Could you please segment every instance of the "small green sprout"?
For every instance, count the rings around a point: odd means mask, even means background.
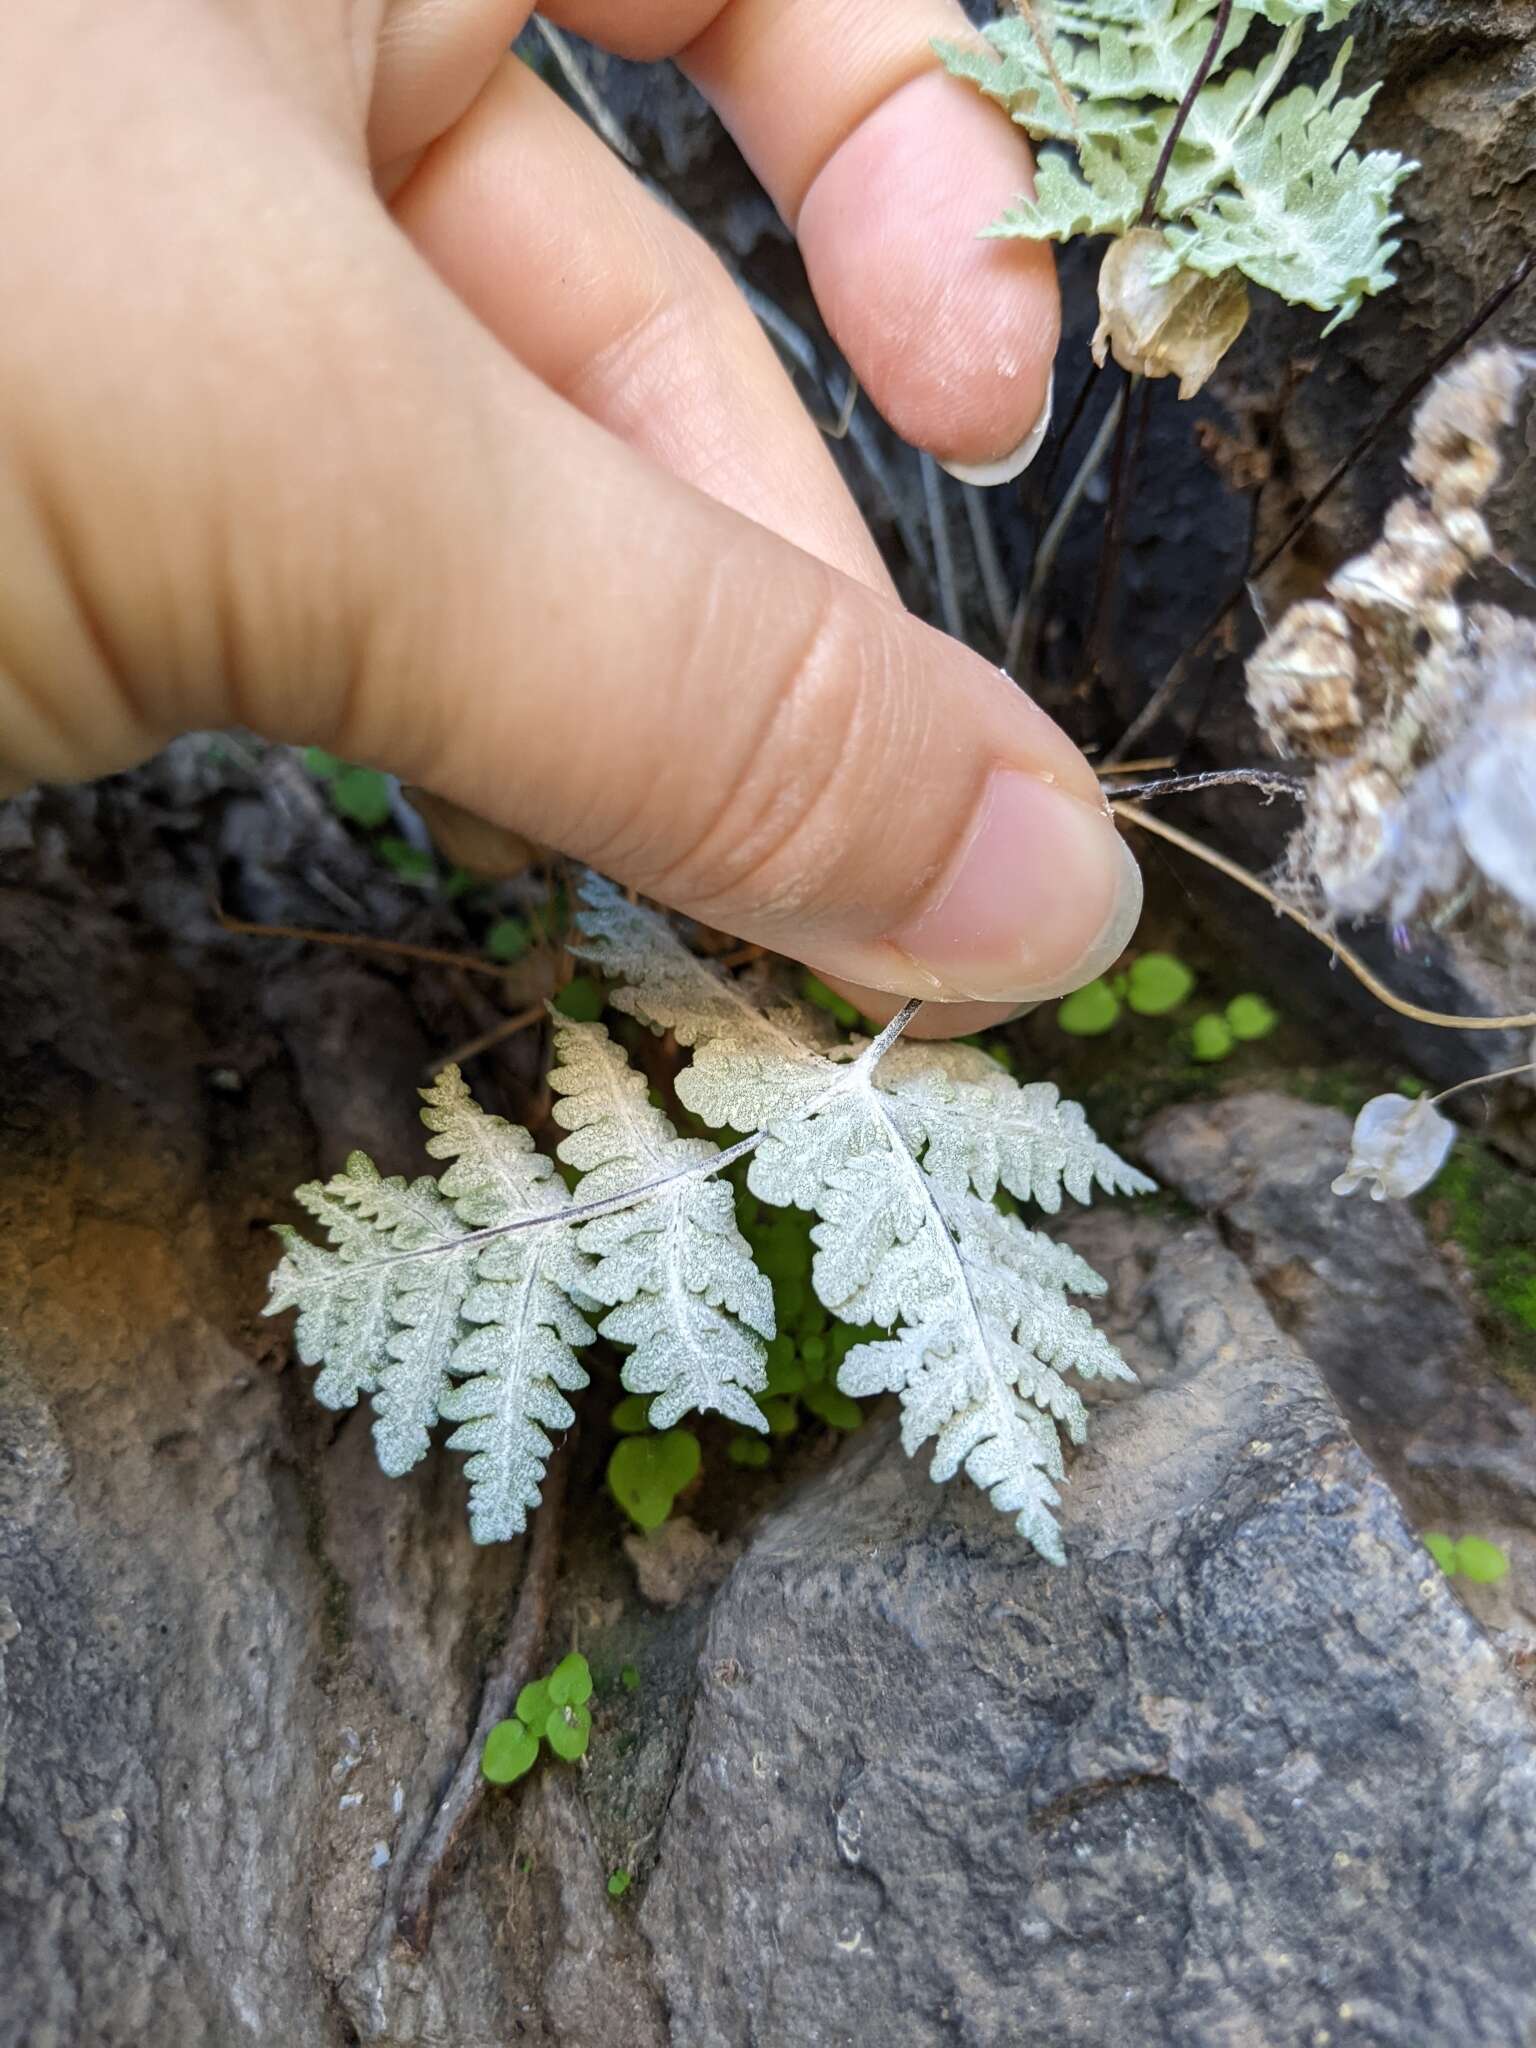
[[[1196,1062],[1213,1063],[1225,1059],[1233,1050],[1237,1041],[1225,1017],[1209,1012],[1196,1019],[1191,1029],[1191,1053]]]
[[[1482,1537],[1466,1536],[1455,1541],[1443,1533],[1431,1531],[1423,1534],[1422,1541],[1445,1573],[1450,1576],[1461,1575],[1474,1584],[1494,1584],[1506,1577],[1510,1569],[1508,1557],[1499,1546]]]
[[[624,1436],[610,1455],[606,1478],[611,1494],[639,1529],[654,1529],[667,1519],[677,1495],[691,1482],[699,1470],[701,1455],[698,1438],[688,1430],[674,1429],[658,1434]]]
[[[330,784],[331,802],[338,814],[363,828],[371,830],[383,825],[391,815],[391,796],[388,779],[378,771],[361,767],[346,767]]]
[[[488,928],[483,942],[485,951],[492,960],[502,963],[511,963],[521,958],[529,951],[533,941],[532,931],[526,919],[510,914],[498,919]]]
[[[1112,1029],[1120,1014],[1120,1001],[1106,981],[1100,979],[1089,983],[1065,999],[1057,1010],[1057,1023],[1063,1031],[1073,1036],[1090,1037],[1102,1035]]]
[[[1140,1015],[1161,1016],[1178,1007],[1192,993],[1196,980],[1194,973],[1174,955],[1163,952],[1150,952],[1139,957],[1132,963],[1127,976],[1125,998],[1130,1009]]]
[[[576,976],[553,998],[553,1007],[565,1017],[575,1022],[596,1022],[605,1005],[605,997],[600,984],[591,977]]]
[[[727,1457],[730,1462],[739,1467],[750,1469],[762,1469],[770,1464],[772,1455],[769,1445],[756,1435],[742,1433],[732,1438],[727,1447]]]
[[[622,1399],[613,1410],[610,1418],[611,1424],[615,1431],[623,1435],[637,1434],[649,1429],[650,1395],[631,1394]]]
[[[607,1891],[609,1896],[616,1899],[622,1897],[630,1887],[633,1875],[625,1869],[616,1869],[610,1876],[607,1882]]]
[[[803,1404],[816,1417],[831,1427],[843,1431],[857,1430],[864,1421],[863,1411],[856,1401],[828,1383],[809,1386],[802,1395]]]
[[[586,1657],[574,1651],[561,1660],[547,1676],[524,1685],[518,1696],[513,1716],[496,1723],[488,1735],[481,1759],[482,1774],[493,1784],[508,1784],[526,1774],[537,1760],[541,1741],[546,1741],[553,1752],[566,1761],[575,1761],[585,1754],[591,1730],[590,1700],[594,1684]]]
[[[436,875],[436,864],[430,852],[395,835],[382,835],[375,841],[375,848],[380,858],[402,881],[432,881]]]
[[[619,1680],[622,1687],[626,1690],[632,1692],[639,1688],[641,1680],[638,1667],[632,1663],[627,1663],[621,1667],[619,1674]]]
[[[1234,1038],[1240,1041],[1255,1041],[1268,1036],[1279,1023],[1278,1013],[1260,995],[1246,992],[1235,997],[1225,1007],[1224,1018]]]

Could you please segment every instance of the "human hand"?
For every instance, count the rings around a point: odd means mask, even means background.
[[[983,661],[904,614],[835,467],[751,314],[704,245],[651,198],[506,47],[530,10],[513,0],[40,0],[12,2],[0,30],[0,790],[122,769],[183,727],[237,723],[375,763],[713,923],[871,990],[1019,1004],[1095,975],[1130,936],[1141,892],[1087,765],[1056,727]],[[872,397],[906,436],[951,462],[985,465],[1028,440],[1045,404],[1058,312],[1049,255],[1037,245],[978,241],[974,229],[1027,182],[1026,146],[998,111],[934,70],[927,39],[963,26],[948,0],[563,0],[550,17],[631,56],[680,52],[796,230],[828,324]],[[974,1003],[937,1021],[975,1029]]]

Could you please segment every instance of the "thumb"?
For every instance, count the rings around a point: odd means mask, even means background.
[[[153,203],[142,150],[115,191],[143,199],[113,235],[94,234],[94,284],[123,309],[107,351],[90,342],[92,307],[51,286],[40,235],[33,312],[0,340],[0,365],[33,401],[9,415],[31,489],[0,509],[24,572],[0,601],[0,645],[32,650],[0,683],[16,714],[0,750],[21,772],[86,773],[116,764],[176,725],[239,721],[375,763],[687,912],[845,979],[902,995],[1028,1002],[1087,980],[1121,949],[1139,911],[1140,885],[1086,763],[1058,729],[994,669],[865,587],[661,470],[560,399],[505,352],[410,248],[349,171],[296,142],[277,165],[262,147],[260,233],[231,251],[228,218],[251,212],[247,191],[193,214]],[[161,268],[153,292],[114,277],[146,245]],[[226,134],[210,166],[239,162],[238,137]],[[66,717],[60,681],[73,666],[81,685]],[[55,371],[62,352],[76,369],[65,404]]]
[[[1057,728],[997,671],[872,591],[653,467],[500,358],[453,386],[484,414],[420,456],[427,487],[418,522],[394,522],[377,568],[376,657],[359,671],[339,749],[393,766],[476,813],[575,856],[681,910],[853,982],[904,995],[1020,1002],[1053,995],[1092,977],[1121,951],[1140,909],[1140,882],[1085,762]]]

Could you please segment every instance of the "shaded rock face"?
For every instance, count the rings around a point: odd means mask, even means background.
[[[1150,1208],[1101,1207],[1068,1226],[1112,1280],[1102,1314],[1143,1380],[1106,1394],[1067,1493],[1068,1569],[1041,1566],[973,1490],[932,1488],[881,1426],[756,1525],[724,1586],[703,1573],[674,1609],[645,1607],[600,1488],[600,1431],[576,1495],[552,1637],[641,1668],[641,1690],[600,1694],[589,1769],[540,1773],[483,1810],[421,1962],[391,1939],[402,1876],[474,1719],[481,1666],[505,1622],[521,1553],[468,1545],[460,1474],[445,1457],[392,1484],[375,1470],[364,1417],[326,1415],[258,1309],[287,1190],[361,1137],[406,1168],[420,1161],[410,1094],[426,1054],[463,1030],[432,973],[231,940],[207,916],[214,867],[234,906],[315,922],[310,886],[346,890],[384,930],[445,938],[297,788],[254,815],[240,780],[189,746],[133,784],[13,808],[0,877],[0,1047],[9,1075],[0,1128],[0,2048],[339,2048],[362,2041],[392,2048],[795,2048],[864,2043],[1243,2048],[1258,2041],[1516,2048],[1536,2026],[1536,1791],[1525,1697],[1351,1440],[1299,1337],[1397,1312],[1365,1291],[1366,1245],[1282,1335],[1233,1248]],[[1270,1286],[1316,1218],[1308,1159],[1270,1128],[1298,1109],[1249,1100],[1177,1113],[1154,1146]],[[1458,1314],[1425,1249],[1420,1318]],[[1405,1242],[1384,1280],[1401,1296],[1419,1249]],[[622,1865],[636,1881],[615,1905],[605,1877]]]
[[[714,1606],[686,1759],[643,1912],[680,2048],[757,2044],[1126,2043],[1522,2043],[1536,2024],[1536,1939],[1530,1931],[1536,1780],[1527,1716],[1499,1661],[1406,1527],[1395,1500],[1348,1439],[1310,1364],[1278,1332],[1235,1259],[1200,1228],[1167,1244],[1151,1285],[1172,1358],[1157,1389],[1098,1413],[1095,1441],[1071,1477],[1064,1573],[1025,1558],[977,1499],[917,1489],[889,1439],[874,1439],[766,1524]]]

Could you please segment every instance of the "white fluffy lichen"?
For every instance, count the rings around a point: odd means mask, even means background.
[[[1330,922],[1378,916],[1396,925],[1460,930],[1501,963],[1527,961],[1536,913],[1536,625],[1495,606],[1460,604],[1460,586],[1494,551],[1483,509],[1500,472],[1500,446],[1535,358],[1492,347],[1462,360],[1438,380],[1417,413],[1406,468],[1416,488],[1389,508],[1379,543],[1343,566],[1328,582],[1326,597],[1293,605],[1247,663],[1248,696],[1262,731],[1279,753],[1317,763],[1290,852],[1289,886]]]
[[[1045,1557],[1062,1558],[1054,1508],[1063,1467],[1058,1428],[1081,1442],[1087,1414],[1063,1374],[1126,1380],[1129,1369],[1070,1294],[1102,1293],[1103,1283],[1078,1256],[995,1205],[999,1189],[1050,1210],[1094,1191],[1140,1193],[1153,1184],[1096,1140],[1081,1111],[1044,1082],[1022,1087],[974,1047],[901,1044],[894,1026],[866,1045],[829,1044],[803,1007],[732,980],[690,952],[667,922],[594,877],[586,885],[579,950],[615,984],[609,1000],[692,1053],[674,1082],[679,1102],[706,1126],[749,1134],[727,1148],[678,1134],[602,1025],[559,1022],[552,1075],[561,1163],[579,1177],[572,1193],[525,1131],[479,1109],[453,1068],[424,1090],[430,1153],[450,1163],[439,1181],[383,1179],[360,1153],[332,1180],[297,1192],[332,1242],[325,1250],[287,1229],[268,1312],[297,1307],[299,1355],[321,1368],[315,1392],[334,1408],[372,1398],[380,1463],[397,1474],[423,1456],[438,1418],[459,1424],[449,1446],[469,1453],[472,1533],[487,1542],[519,1533],[538,1497],[552,1436],[575,1418],[567,1396],[588,1382],[576,1353],[599,1334],[629,1348],[622,1376],[661,1427],[698,1408],[762,1429],[765,1341],[774,1334],[772,1293],[737,1228],[724,1166],[749,1156],[748,1185],[758,1200],[815,1212],[813,1287],[834,1316],[895,1331],[849,1350],[838,1375],[844,1394],[897,1393],[909,1453],[932,1439],[936,1480],[964,1469]]]

